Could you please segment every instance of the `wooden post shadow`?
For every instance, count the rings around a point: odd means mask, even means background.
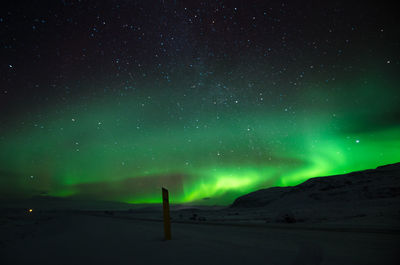
[[[165,240],[171,240],[171,227],[170,222],[169,203],[169,197],[168,190],[164,188],[162,188],[163,209],[164,225],[164,230]]]

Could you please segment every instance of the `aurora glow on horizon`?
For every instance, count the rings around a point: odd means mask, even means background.
[[[171,192],[171,201],[176,203],[191,202],[210,204],[230,204],[237,196],[266,187],[296,185],[312,177],[346,173],[400,161],[399,41],[392,38],[398,30],[387,14],[384,22],[379,16],[380,8],[373,17],[348,18],[349,9],[335,17],[312,17],[315,11],[303,6],[301,18],[297,12],[299,6],[240,6],[218,3],[205,5],[197,12],[197,7],[157,2],[159,9],[132,3],[120,2],[119,20],[112,11],[90,11],[87,3],[64,6],[63,24],[57,24],[54,17],[46,17],[39,8],[31,21],[38,17],[38,31],[44,39],[36,39],[30,34],[25,34],[26,42],[39,47],[7,50],[1,71],[4,76],[1,97],[2,106],[6,106],[1,116],[0,139],[0,191],[3,198],[16,198],[42,194],[54,196],[142,203],[161,202],[160,188],[165,185]],[[2,18],[0,27],[11,29],[18,28],[10,16]],[[72,15],[76,9],[87,11],[88,22]],[[311,21],[325,21],[323,25],[316,23],[295,23],[298,15],[299,22],[305,13]],[[75,30],[67,27],[69,15],[77,22]],[[57,31],[50,48],[43,44],[50,42],[49,32]],[[133,17],[128,14],[140,7],[144,8]],[[72,35],[67,41],[71,45],[63,46],[65,36]],[[357,11],[369,14],[371,6]],[[31,58],[41,53],[41,60]],[[29,13],[28,7],[18,15]],[[81,43],[82,34],[88,38]],[[216,5],[221,11],[215,14]],[[58,2],[50,10],[57,9]],[[15,58],[15,52],[23,54]]]

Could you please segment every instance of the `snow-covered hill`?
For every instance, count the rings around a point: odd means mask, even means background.
[[[241,210],[257,208],[260,212],[279,213],[289,222],[292,217],[299,220],[318,219],[323,219],[335,217],[374,216],[381,216],[385,215],[396,216],[400,214],[400,163],[396,163],[369,170],[354,172],[342,175],[312,178],[296,186],[290,187],[275,187],[256,191],[237,198],[233,203],[231,209]]]

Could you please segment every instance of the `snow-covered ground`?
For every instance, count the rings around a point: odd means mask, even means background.
[[[354,264],[399,264],[398,248],[400,241],[400,233],[391,231],[352,231],[289,229],[264,226],[205,225],[204,223],[172,223],[172,241],[163,241],[163,227],[161,222],[153,221],[141,221],[109,215],[96,216],[91,213],[61,212],[59,213],[45,213],[22,216],[2,222],[1,228],[0,264],[197,264]]]

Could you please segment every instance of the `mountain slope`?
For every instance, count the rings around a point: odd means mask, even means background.
[[[355,172],[339,175],[312,178],[296,186],[290,187],[277,187],[259,190],[240,197],[235,200],[231,206],[231,209],[257,209],[260,211],[272,213],[281,213],[281,216],[294,216],[298,219],[332,219],[332,217],[375,216],[389,215],[396,218],[400,217],[400,163],[383,166],[374,169]]]

